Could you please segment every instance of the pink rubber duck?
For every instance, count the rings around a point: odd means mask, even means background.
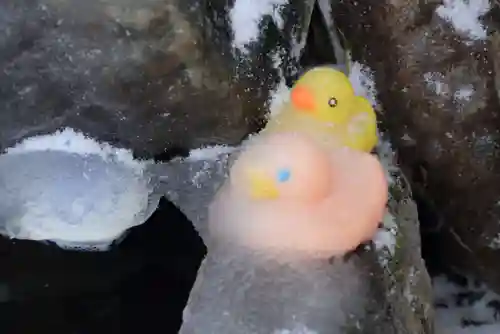
[[[249,141],[231,168],[229,180],[222,186],[209,208],[209,239],[207,246],[212,242],[218,244],[229,243],[261,252],[286,253],[292,256],[303,255],[324,258],[347,253],[373,237],[383,217],[388,196],[388,185],[382,167],[376,156],[347,148],[326,149],[315,143],[313,139],[305,135],[296,133],[280,133],[258,136]]]

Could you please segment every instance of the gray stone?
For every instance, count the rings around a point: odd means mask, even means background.
[[[139,156],[150,157],[172,148],[194,148],[208,144],[237,143],[263,120],[271,92],[285,76],[290,77],[296,71],[312,9],[311,1],[294,1],[271,9],[269,15],[257,16],[247,13],[256,31],[256,36],[237,35],[232,27],[239,24],[239,30],[253,28],[231,20],[234,2],[221,1],[169,0],[124,1],[112,0],[9,0],[0,2],[0,66],[2,77],[0,84],[0,151],[29,136],[50,133],[62,127],[70,127],[83,132],[91,137],[133,150]]]
[[[438,259],[450,270],[483,278],[496,292],[500,291],[500,272],[497,265],[500,259],[500,248],[497,243],[500,230],[500,199],[499,129],[498,66],[498,6],[494,5],[490,13],[479,5],[462,9],[464,15],[481,16],[474,25],[455,24],[446,6],[439,1],[370,1],[362,0],[357,2],[340,1],[334,11],[338,22],[352,45],[355,57],[362,60],[374,70],[380,99],[385,111],[382,121],[398,151],[401,163],[411,180],[415,194],[424,199],[424,204],[433,214],[432,221],[423,221],[424,229],[437,241],[429,252],[429,259]]]

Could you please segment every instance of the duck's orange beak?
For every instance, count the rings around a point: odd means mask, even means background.
[[[300,110],[312,112],[315,108],[314,96],[308,88],[303,86],[297,86],[292,89],[291,94],[291,100],[294,107]]]

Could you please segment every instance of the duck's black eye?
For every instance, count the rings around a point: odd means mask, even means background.
[[[328,102],[329,106],[333,108],[334,107],[336,107],[338,103],[337,99],[332,97],[333,98],[330,98]]]

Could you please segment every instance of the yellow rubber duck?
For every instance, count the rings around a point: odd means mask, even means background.
[[[343,146],[370,153],[377,144],[377,131],[376,114],[369,101],[363,97],[355,95],[354,90],[347,76],[342,72],[332,67],[320,66],[312,69],[303,74],[291,89],[290,100],[277,115],[271,117],[261,133],[288,132],[299,132],[306,133],[315,138],[328,147]]]

